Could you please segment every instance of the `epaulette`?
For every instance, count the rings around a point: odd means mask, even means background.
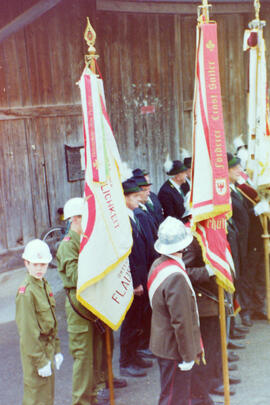
[[[63,239],[63,241],[67,241],[66,242],[70,240],[71,239],[70,236],[65,236]]]
[[[20,294],[24,294],[26,289],[26,286],[21,286],[20,288],[19,286],[18,293]]]

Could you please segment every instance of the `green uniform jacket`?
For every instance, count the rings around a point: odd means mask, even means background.
[[[24,383],[30,385],[42,383],[43,379],[38,375],[37,370],[45,366],[50,359],[53,368],[54,355],[60,352],[60,342],[57,333],[57,322],[55,312],[55,300],[53,294],[49,285],[45,279],[40,280],[33,277],[28,274],[23,285],[18,290],[16,298],[16,321],[20,338],[20,343],[22,363],[24,375]]]
[[[70,297],[74,306],[78,309],[79,313],[83,314],[85,316],[90,320],[94,318],[93,314],[89,311],[78,301],[76,297],[76,293],[78,274],[78,260],[80,245],[80,235],[72,230],[69,230],[68,234],[63,240],[60,245],[57,252],[58,270],[62,280],[64,288],[69,289]],[[73,316],[69,316],[69,311],[71,314],[74,312],[73,308],[70,312],[70,304],[66,298],[66,305],[68,321],[68,332],[81,332],[85,330],[85,320],[80,321],[76,315],[73,321]],[[77,323],[74,324],[75,330],[73,330],[73,322]],[[78,326],[81,322],[81,328],[78,328]]]

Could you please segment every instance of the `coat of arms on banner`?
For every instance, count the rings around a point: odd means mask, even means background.
[[[216,179],[215,184],[216,182],[216,190],[219,195],[225,195],[227,191],[227,186],[226,179],[224,178],[220,178],[222,179]]]

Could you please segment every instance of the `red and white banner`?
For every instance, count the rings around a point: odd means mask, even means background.
[[[132,244],[132,237],[130,224],[122,188],[120,175],[121,161],[106,110],[102,80],[97,77],[93,72],[86,68],[83,73],[79,83],[81,94],[83,113],[85,153],[85,188],[84,192],[85,208],[82,219],[83,235],[81,241],[78,268],[77,299],[86,307],[115,331],[119,327],[133,299],[133,288],[128,259]]]
[[[229,188],[228,169],[224,131],[219,72],[218,54],[217,31],[216,23],[198,24],[197,31],[197,45],[194,100],[193,111],[193,148],[191,202],[193,222],[196,234],[202,246],[205,260],[214,270],[217,277],[217,282],[230,292],[234,291],[230,264],[227,257],[229,254],[226,233],[226,217],[231,215],[230,192]]]
[[[270,128],[269,103],[267,81],[267,73],[265,51],[265,42],[263,36],[263,23],[256,20],[254,21],[256,28],[245,30],[244,39],[244,50],[249,50],[249,86],[248,109],[248,152],[247,171],[251,179],[253,184],[256,189],[265,189],[270,187]]]

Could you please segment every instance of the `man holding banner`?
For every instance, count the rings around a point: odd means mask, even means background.
[[[103,358],[104,350],[102,331],[104,332],[104,328],[100,322],[94,315],[78,302],[76,295],[78,272],[78,260],[80,244],[80,237],[82,233],[82,226],[81,226],[83,207],[83,198],[72,198],[65,203],[64,210],[64,220],[70,219],[71,225],[68,233],[60,244],[57,254],[58,268],[67,295],[65,304],[69,336],[69,348],[74,360],[73,367],[72,396],[72,405],[89,405],[94,402],[97,392],[105,387],[106,363],[106,359]],[[97,405],[107,405],[109,396],[107,392],[101,391],[97,397]]]

